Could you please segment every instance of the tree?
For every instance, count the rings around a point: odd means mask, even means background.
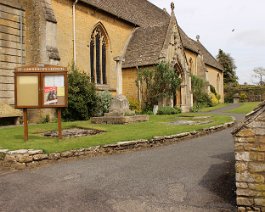
[[[145,110],[151,110],[153,106],[154,105],[158,103],[158,101],[166,97],[171,97],[176,94],[176,90],[177,90],[181,83],[181,80],[176,72],[173,67],[171,67],[169,63],[164,62],[160,62],[154,69],[143,69],[138,72],[138,77],[136,81],[136,84],[139,88],[139,81],[141,85],[140,87],[141,91],[141,92],[145,99]]]
[[[194,104],[197,109],[204,106],[212,106],[210,98],[206,91],[207,83],[202,79],[194,75],[192,75],[191,79],[192,89]]]
[[[219,49],[219,52],[217,56],[217,61],[223,66],[224,70],[224,83],[227,84],[237,84],[238,77],[236,75],[235,69],[237,68],[235,64],[234,60],[230,55],[230,54],[224,52],[223,50]]]
[[[162,62],[157,65],[156,70],[154,74],[154,84],[153,82],[154,95],[159,99],[163,98],[164,97],[172,97],[172,95],[176,93],[177,88],[180,86],[181,82],[181,81],[178,75],[174,69],[175,68],[171,67],[169,63]]]
[[[253,69],[254,74],[253,76],[254,78],[258,78],[258,80],[259,80],[257,84],[260,85],[265,85],[265,82],[263,77],[265,76],[265,68],[261,67],[260,67]]]

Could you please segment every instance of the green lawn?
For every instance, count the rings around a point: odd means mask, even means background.
[[[240,106],[234,109],[227,111],[224,112],[233,113],[242,114],[246,114],[250,112],[261,103],[259,102],[244,102],[246,103],[241,103]]]
[[[139,139],[149,139],[155,136],[170,135],[182,132],[197,130],[224,123],[232,120],[230,116],[213,115],[211,118],[212,122],[208,124],[200,125],[194,125],[190,126],[184,125],[179,126],[170,124],[167,122],[172,122],[184,118],[179,115],[150,116],[150,121],[146,122],[123,125],[95,125],[90,123],[90,121],[66,122],[63,123],[63,128],[78,127],[99,129],[105,131],[105,133],[86,137],[72,138],[66,138],[60,141],[53,139],[44,137],[39,133],[57,129],[57,124],[53,123],[46,124],[30,125],[29,128],[29,141],[25,142],[23,140],[23,127],[18,127],[0,128],[0,149],[8,149],[12,150],[19,149],[43,149],[46,153],[59,152],[74,149],[82,148],[99,145],[115,143],[119,141],[123,141]],[[184,114],[191,116],[185,119],[192,119],[193,116],[198,116],[203,114]]]
[[[208,112],[216,110],[224,107],[228,105],[227,103],[221,103],[223,104],[219,104],[213,107],[208,107],[202,108],[198,111],[201,112]]]

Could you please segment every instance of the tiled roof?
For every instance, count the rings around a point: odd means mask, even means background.
[[[158,26],[147,27],[145,28],[141,27],[136,30],[127,48],[126,54],[125,57],[125,62],[123,65],[124,68],[139,66],[149,65],[156,64],[158,61],[165,39],[167,31],[168,25],[169,24],[164,24],[166,25]]]
[[[124,67],[130,67],[138,65],[140,66],[153,64],[157,63],[166,37],[167,28],[170,18],[169,14],[146,0],[81,0],[81,2],[88,4],[92,6],[138,26],[141,26],[135,32],[128,46],[125,59]],[[200,42],[197,42],[188,37],[183,30],[179,26],[179,29],[182,41],[185,48],[198,54],[198,49],[204,57],[205,63],[220,70],[224,69]]]
[[[214,67],[222,71],[223,71],[223,67],[222,66],[212,55],[203,45],[200,41],[195,41],[187,36],[183,30],[179,27],[179,29],[182,41],[185,48],[196,53],[198,53],[200,52],[203,56],[205,64],[209,65],[210,66]]]
[[[184,31],[183,31],[181,27],[179,27],[179,30],[182,42],[185,48],[192,51],[196,53],[198,53],[198,47],[195,41],[188,37]]]
[[[197,43],[197,47],[198,46],[200,51],[203,56],[203,57],[205,64],[211,66],[220,70],[221,71],[225,70],[223,68],[223,67],[212,55],[202,44],[200,41],[196,42],[197,41],[193,41]]]
[[[162,24],[169,19],[169,14],[154,5],[148,1],[146,0],[80,0],[83,2],[91,5],[99,9],[107,12],[115,16],[135,24],[136,25],[144,27],[152,26],[156,25],[160,25]]]

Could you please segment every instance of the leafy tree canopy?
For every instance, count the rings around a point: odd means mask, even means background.
[[[225,53],[223,50],[219,49],[219,54],[218,52],[217,58],[218,62],[223,66],[224,70],[224,83],[227,84],[238,84],[238,77],[236,75],[235,69],[237,68],[235,64],[235,62],[233,58],[231,57],[229,53]]]
[[[177,89],[180,85],[181,84],[181,80],[178,75],[174,69],[170,64],[165,62],[160,62],[156,67],[149,69],[150,68],[141,69],[138,73],[138,77],[136,81],[137,86],[139,86],[139,81],[142,86],[140,86],[140,88],[141,92],[144,97],[145,107],[147,109],[152,109],[153,105],[158,103],[158,101],[165,97],[172,97],[174,93],[175,94]]]

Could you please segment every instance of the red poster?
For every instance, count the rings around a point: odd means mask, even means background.
[[[57,92],[57,87],[55,86],[51,86],[49,87],[44,87],[44,105],[49,105],[56,104],[58,103]]]

